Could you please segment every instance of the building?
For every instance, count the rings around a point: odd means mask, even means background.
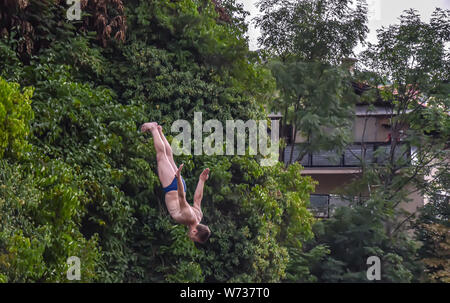
[[[390,105],[378,99],[372,106],[363,103],[355,105],[355,114],[352,129],[353,141],[341,154],[334,151],[323,151],[307,154],[299,161],[304,168],[302,174],[307,175],[318,181],[315,192],[311,196],[311,208],[317,217],[328,218],[335,207],[347,205],[350,198],[344,199],[339,195],[343,187],[361,176],[361,161],[383,165],[387,161],[391,146],[391,128],[390,124],[392,113]],[[288,164],[292,147],[293,149],[293,159],[297,159],[299,155],[299,146],[306,142],[298,132],[295,142],[292,142],[293,134],[292,130],[284,136],[288,144],[284,152],[284,163]],[[412,200],[399,206],[411,213],[424,205],[425,198],[416,192],[408,197]],[[414,148],[400,142],[400,148],[396,149],[395,156],[410,159]],[[355,92],[361,94],[369,87],[353,83]],[[352,199],[365,198],[363,197],[352,197]],[[273,118],[280,118],[278,114]]]

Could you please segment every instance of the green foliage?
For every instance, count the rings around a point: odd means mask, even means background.
[[[450,264],[449,260],[450,242],[449,232],[450,228],[448,226],[436,224],[432,225],[424,225],[421,226],[426,232],[427,236],[427,240],[428,249],[432,251],[431,255],[421,260],[425,265],[429,281],[444,283],[450,283]]]
[[[300,166],[295,166],[285,172],[281,164],[271,167],[261,167],[251,160],[240,157],[234,157],[227,164],[232,172],[222,176],[213,175],[207,190],[208,194],[220,185],[221,190],[212,196],[211,201],[214,206],[208,209],[208,222],[214,234],[205,250],[205,258],[201,263],[206,272],[211,271],[211,277],[207,282],[227,281],[232,282],[261,282],[265,281],[276,282],[285,276],[285,270],[289,258],[287,247],[294,247],[299,248],[301,242],[312,237],[311,228],[315,218],[306,210],[308,193],[313,189],[311,180],[300,176]],[[209,166],[212,172],[219,171],[213,167]]]
[[[368,31],[367,24],[367,1],[334,1],[311,0],[293,1],[263,0],[258,2],[259,10],[265,14],[255,18],[257,25],[261,27],[262,34],[258,41],[265,48],[264,53],[270,57],[268,66],[276,80],[278,94],[274,102],[269,103],[270,110],[283,113],[283,130],[287,130],[286,125],[292,125],[294,134],[292,141],[296,141],[299,131],[305,142],[300,148],[298,159],[293,159],[293,147],[287,159],[282,159],[288,163],[302,159],[307,153],[322,150],[334,150],[338,155],[351,140],[351,129],[355,96],[349,84],[351,75],[345,69],[335,66],[353,54],[353,49],[359,42],[363,42]],[[350,6],[356,2],[355,7]]]
[[[419,250],[419,255],[425,266],[426,277],[423,279],[428,282],[433,282],[450,283],[450,265],[449,261],[450,241],[449,235],[450,223],[449,217],[450,215],[450,207],[449,198],[442,195],[435,195],[430,198],[430,202],[422,209],[419,217],[415,224],[415,232],[418,239],[422,244]]]
[[[0,62],[2,62],[2,67],[0,71],[0,77],[4,78],[8,81],[12,81],[16,82],[20,80],[20,73],[22,69],[22,64],[17,55],[15,51],[13,50],[15,46],[16,41],[14,39],[10,39],[6,41],[0,39]]]
[[[293,161],[301,160],[306,153],[322,150],[334,150],[338,153],[351,141],[351,129],[353,117],[353,112],[356,96],[348,85],[349,75],[345,70],[331,66],[325,63],[317,62],[293,62],[285,63],[274,61],[268,65],[277,81],[277,87],[281,94],[270,106],[273,111],[281,111],[284,115],[284,121],[294,126],[294,132],[293,142],[297,137],[297,130],[306,139],[297,159],[288,159],[290,164]]]
[[[23,154],[29,150],[29,146],[26,139],[30,131],[29,126],[30,121],[33,117],[33,113],[31,109],[31,97],[33,93],[33,88],[25,88],[21,93],[19,83],[9,83],[0,76],[0,160],[3,156],[21,158]]]
[[[317,269],[321,267],[323,262],[328,261],[327,257],[330,253],[330,249],[326,245],[320,244],[319,245],[312,247],[309,251],[305,246],[305,250],[291,249],[289,252],[290,257],[290,261],[287,268],[287,274],[285,280],[287,282],[303,283],[308,282],[312,283],[319,282],[319,278],[312,274],[312,271],[317,271]]]
[[[67,281],[66,274],[68,268],[66,264],[67,257],[76,256],[82,259],[81,274],[82,281],[93,281],[96,276],[95,272],[100,255],[96,237],[87,240],[79,231],[79,227],[84,211],[84,203],[83,193],[78,189],[82,181],[74,174],[73,169],[60,160],[49,161],[44,158],[40,158],[36,158],[22,165],[18,165],[5,160],[1,160],[0,191],[0,273],[7,278],[5,282],[60,282]]]
[[[314,226],[315,239],[305,245],[311,249],[301,255],[301,260],[307,260],[312,258],[313,262],[310,267],[311,275],[320,282],[368,282],[366,275],[368,267],[366,263],[368,257],[373,256],[379,257],[381,261],[381,282],[411,282],[416,275],[420,272],[420,268],[415,261],[415,256],[417,249],[417,243],[401,235],[394,237],[390,237],[385,233],[384,221],[377,210],[380,206],[374,201],[369,201],[364,205],[355,205],[351,207],[343,207],[336,209],[333,217]],[[323,258],[322,262],[317,262],[317,258]]]
[[[319,61],[337,64],[344,58],[352,55],[354,49],[359,42],[363,43],[368,32],[367,21],[367,2],[363,0],[304,0],[298,1],[262,0],[258,2],[258,6],[263,15],[256,17],[256,25],[261,28],[261,35],[258,39],[259,44],[274,56],[279,57],[283,62],[292,57],[302,61]]]
[[[136,150],[143,154],[145,144],[137,140],[136,124],[129,117],[139,116],[136,109],[112,102],[110,92],[104,88],[93,89],[88,85],[75,82],[71,79],[69,66],[54,65],[46,59],[34,66],[30,79],[39,83],[39,79],[46,79],[36,88],[35,105],[36,118],[33,128],[36,139],[35,143],[38,148],[52,158],[63,157],[68,164],[76,168],[84,180],[81,188],[89,197],[89,201],[95,201],[94,205],[88,207],[92,214],[84,219],[83,232],[89,235],[99,233],[104,259],[107,264],[111,264],[112,268],[104,268],[101,274],[109,278],[113,269],[115,275],[124,275],[127,270],[127,265],[133,257],[124,241],[135,220],[132,216],[130,200],[125,197],[124,192],[132,193],[139,188],[135,186],[146,187],[156,181],[147,164],[143,165],[134,158],[135,151],[130,154],[124,150]],[[138,170],[141,177],[137,180],[133,168]],[[125,161],[129,162],[130,170],[125,170]],[[129,155],[128,160],[124,155]]]
[[[311,179],[300,176],[300,166],[286,171],[280,165],[270,168],[260,167],[256,157],[184,156],[175,158],[177,163],[185,163],[184,177],[189,189],[194,187],[202,169],[209,167],[212,173],[205,187],[203,204],[204,221],[214,233],[206,245],[195,245],[186,235],[186,227],[174,224],[167,212],[162,189],[158,178],[152,141],[138,131],[140,124],[149,121],[158,121],[171,141],[170,124],[177,119],[192,120],[194,111],[204,112],[203,119],[265,119],[265,113],[259,98],[270,96],[274,88],[274,81],[268,70],[258,64],[254,54],[248,52],[247,43],[242,34],[243,21],[237,17],[230,23],[218,20],[219,16],[211,2],[161,1],[127,1],[125,8],[128,31],[123,44],[109,41],[106,48],[101,48],[94,37],[59,17],[59,8],[49,4],[45,11],[53,14],[39,26],[47,27],[55,39],[50,43],[40,43],[33,51],[35,56],[24,61],[23,67],[14,55],[14,29],[0,43],[0,54],[9,60],[10,70],[20,76],[21,84],[34,86],[32,135],[29,140],[33,147],[29,160],[4,164],[10,168],[17,164],[17,178],[23,186],[13,192],[10,175],[4,176],[5,191],[1,192],[2,214],[9,214],[8,210],[32,214],[3,225],[0,250],[0,279],[11,281],[65,281],[66,258],[73,255],[81,257],[82,281],[125,282],[281,281],[289,258],[287,247],[300,247],[303,241],[312,237],[311,229],[314,219],[307,209],[308,197],[313,187]],[[239,14],[240,10],[230,1],[227,10]],[[46,40],[42,32],[36,31],[34,41]],[[9,206],[11,202],[21,206],[21,200],[27,201],[22,208]],[[55,20],[62,23],[62,27],[50,26]],[[188,201],[192,201],[193,192],[188,189]]]
[[[324,264],[310,271],[321,281],[366,281],[365,273],[367,257],[372,255],[380,257],[382,266],[382,282],[410,282],[423,280],[423,262],[432,279],[446,278],[445,253],[439,249],[446,247],[446,239],[442,236],[445,229],[438,228],[430,217],[424,221],[417,238],[423,245],[420,250],[418,242],[411,236],[415,214],[406,212],[399,205],[409,202],[411,193],[415,192],[434,197],[448,188],[448,152],[446,146],[449,137],[448,128],[450,121],[448,115],[449,96],[448,91],[448,49],[444,45],[449,42],[448,23],[449,11],[436,9],[429,24],[422,22],[419,15],[413,10],[407,11],[400,17],[400,24],[381,29],[378,33],[378,44],[370,46],[360,59],[369,68],[355,77],[374,88],[362,100],[369,103],[382,103],[393,112],[390,118],[390,146],[383,165],[361,162],[362,174],[347,190],[346,195],[365,198],[348,208],[338,208],[331,219],[321,223],[320,230],[315,232],[316,240],[307,246],[326,245],[331,251]],[[414,147],[409,155],[406,146]],[[398,158],[399,153],[406,156]]]

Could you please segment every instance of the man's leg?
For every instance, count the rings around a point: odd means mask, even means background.
[[[164,142],[161,137],[157,127],[157,122],[152,122],[150,123],[146,123],[142,126],[141,130],[145,132],[146,131],[150,131],[153,137],[154,145],[156,152],[157,163],[158,175],[161,183],[164,188],[170,185],[175,177],[176,169],[174,169],[166,154],[166,150]]]
[[[172,166],[175,171],[176,172],[178,168],[173,158],[173,154],[171,145],[169,143],[164,135],[162,131],[162,127],[159,125],[157,125],[157,128],[159,132],[161,138],[164,143],[165,147],[165,152],[168,159]]]

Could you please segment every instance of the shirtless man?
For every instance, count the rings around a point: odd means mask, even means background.
[[[182,163],[178,169],[174,161],[171,147],[164,135],[162,131],[162,127],[155,122],[142,124],[141,132],[149,132],[152,134],[156,152],[158,176],[165,192],[165,201],[167,209],[174,220],[178,223],[188,226],[188,235],[191,240],[201,243],[205,243],[211,234],[210,230],[206,225],[200,224],[203,216],[201,209],[201,202],[203,195],[204,182],[209,178],[209,168],[206,168],[201,174],[194,195],[194,202],[192,207],[186,200],[186,185],[184,180],[181,176],[181,172],[183,165]]]

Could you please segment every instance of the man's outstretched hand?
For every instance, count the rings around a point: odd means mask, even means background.
[[[209,170],[210,172],[209,168],[207,168],[200,174],[199,179],[202,180],[204,183],[209,177]]]
[[[179,178],[180,178],[181,171],[184,165],[185,164],[181,164],[176,172],[176,177]]]
[[[154,128],[158,126],[156,122],[146,122],[148,123],[144,123],[141,127],[141,132],[148,132],[152,130]]]
[[[209,168],[207,168],[200,174],[199,179],[202,180],[204,183],[209,177],[209,172],[210,172]],[[179,178],[181,173],[182,167],[183,169],[184,164],[181,164],[177,170],[176,173],[176,177]]]

